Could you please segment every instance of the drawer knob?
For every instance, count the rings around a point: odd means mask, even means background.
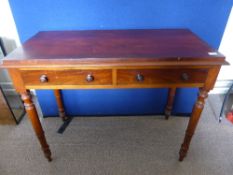
[[[41,75],[40,80],[41,83],[45,83],[48,82],[48,78],[47,75]]]
[[[144,76],[142,74],[138,74],[136,75],[136,79],[139,83],[140,82],[144,81]]]
[[[189,79],[189,75],[186,73],[182,73],[181,78],[183,79],[181,80],[188,81]]]
[[[95,81],[94,80],[94,76],[90,74],[89,73],[86,77],[86,81],[89,82]]]

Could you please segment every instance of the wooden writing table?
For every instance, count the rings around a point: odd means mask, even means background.
[[[60,93],[60,89],[106,89],[129,88],[156,88],[160,87],[169,88],[168,100],[165,112],[166,119],[170,115],[176,88],[183,87],[196,87],[200,88],[199,96],[193,108],[183,143],[180,148],[179,157],[180,162],[186,155],[187,151],[202,111],[204,107],[204,102],[207,97],[208,93],[213,87],[220,69],[221,65],[226,64],[224,56],[214,50],[190,31],[185,29],[162,29],[158,30],[115,30],[83,31],[60,31],[40,32],[34,36],[19,48],[6,57],[3,61],[2,67],[7,68],[11,77],[16,90],[20,93],[28,115],[46,158],[51,161],[51,152],[46,140],[37,112],[30,95],[29,89],[54,89],[54,91],[58,105],[61,118],[65,121],[66,117]]]

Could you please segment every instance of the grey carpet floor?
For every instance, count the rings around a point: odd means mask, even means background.
[[[220,107],[218,99],[210,97],[205,108],[193,139],[187,156],[182,163],[178,161],[178,154],[181,142],[183,141],[184,133],[188,122],[188,118],[182,117],[171,117],[168,121],[164,120],[163,116],[123,117],[78,117],[73,120],[63,135],[55,133],[62,123],[58,118],[51,118],[41,119],[49,143],[52,151],[53,161],[49,163],[44,158],[30,124],[26,117],[22,121],[19,126],[0,126],[0,175],[72,175],[152,175],[156,174],[163,175],[229,175],[233,174],[233,125],[224,120],[222,124],[217,123],[216,116]]]

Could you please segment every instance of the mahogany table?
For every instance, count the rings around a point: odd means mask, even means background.
[[[185,87],[196,87],[200,88],[199,94],[191,115],[183,142],[180,149],[179,156],[181,162],[186,155],[193,135],[202,111],[204,107],[204,102],[207,97],[208,93],[213,87],[220,69],[223,64],[227,64],[223,55],[214,50],[189,30],[185,29],[160,29],[158,30],[101,30],[79,31],[47,31],[38,33],[10,54],[3,60],[2,67],[7,68],[17,91],[21,94],[27,113],[46,158],[51,161],[51,152],[46,140],[35,106],[32,101],[29,91],[31,89],[54,89],[55,94],[59,109],[61,118],[66,121],[66,117],[60,93],[60,89],[106,89],[129,88],[169,88],[169,93],[165,113],[166,119],[170,116],[176,88]]]

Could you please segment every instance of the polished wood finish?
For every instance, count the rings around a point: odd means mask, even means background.
[[[185,84],[204,84],[205,81],[207,77],[208,69],[188,69],[182,68],[184,69],[176,68],[178,69],[173,69],[169,68],[171,69],[121,69],[117,71],[117,84],[148,84],[146,85],[153,84],[166,84],[170,83],[171,84],[182,84],[182,86],[185,86]],[[144,77],[144,80],[140,81],[139,82],[135,76],[140,75]]]
[[[176,92],[176,88],[169,88],[168,94],[167,103],[165,110],[165,119],[168,119],[170,116],[172,111],[173,105],[174,100]]]
[[[111,85],[112,83],[112,74],[111,70],[32,70],[21,70],[22,77],[25,85],[28,86],[37,85],[41,86],[46,85],[44,86],[53,85]],[[47,81],[43,82],[40,79],[43,75],[47,77]],[[88,75],[94,76],[93,77],[93,81],[87,81],[87,79]]]
[[[27,112],[47,158],[51,160],[49,147],[46,142],[40,122],[34,106],[27,92],[28,89],[54,89],[60,111],[64,112],[59,89],[95,89],[138,88],[152,88],[163,87],[170,88],[168,96],[168,100],[165,112],[167,118],[170,114],[175,94],[175,89],[181,87],[196,87],[201,88],[200,94],[193,110],[182,146],[181,147],[179,160],[183,160],[187,152],[194,132],[204,106],[204,100],[213,87],[220,69],[222,65],[227,64],[223,55],[213,49],[189,30],[185,29],[160,29],[156,30],[111,30],[69,31],[60,31],[40,32],[27,41],[23,46],[17,49],[6,57],[3,61],[2,67],[7,68],[17,91],[21,94],[27,108]]]
[[[48,161],[52,161],[51,154],[51,152],[48,144],[47,143],[42,126],[41,125],[37,112],[35,106],[32,101],[31,96],[29,92],[30,91],[26,91],[21,93],[21,97],[24,103],[25,108],[34,130],[36,135],[37,136],[40,143],[45,156],[48,160]]]
[[[112,70],[107,69],[99,70],[92,69],[86,70],[75,69],[69,70],[20,70],[21,75],[24,84],[27,88],[32,89],[42,89],[53,88],[57,86],[65,86],[71,88],[70,86],[77,88],[81,87],[90,89],[90,85],[94,88],[116,88],[116,86],[119,88],[129,88],[150,87],[173,87],[174,85],[178,87],[189,87],[191,86],[202,87],[207,77],[209,67],[203,66],[204,67],[199,66],[198,68],[169,68],[160,66],[159,68],[152,68],[142,69],[141,67],[137,67],[133,69],[120,68],[116,68]],[[136,77],[138,74],[144,77],[143,81],[138,81]],[[94,77],[92,81],[87,81],[88,74]],[[47,80],[41,81],[42,76]]]
[[[54,93],[56,100],[58,108],[59,113],[59,117],[64,121],[68,119],[68,117],[66,116],[64,107],[62,98],[61,94],[61,90],[57,89],[56,90],[55,88]]]
[[[204,64],[222,64],[224,61],[224,56],[217,52],[217,56],[209,55],[208,52],[216,52],[204,42],[189,30],[185,29],[168,29],[164,30],[160,29],[153,29],[149,30],[100,30],[78,31],[54,31],[40,32],[27,41],[24,45],[7,56],[7,61],[4,62],[5,67],[36,67],[63,67],[68,66],[75,67],[75,64],[79,64],[80,67],[92,66],[117,65],[123,66],[128,65],[138,65],[140,66],[146,64],[153,65],[170,63],[168,65],[174,65],[187,64],[191,65]]]

